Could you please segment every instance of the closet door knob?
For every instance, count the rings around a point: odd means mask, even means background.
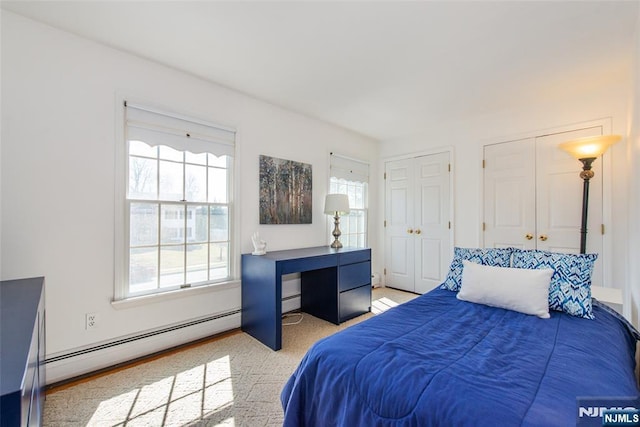
[[[539,236],[539,239],[542,241],[546,241],[548,238],[548,236],[543,234]]]
[[[531,240],[533,239],[533,235],[531,233],[527,233],[525,236],[525,237],[527,240]]]
[[[417,235],[421,234],[421,230],[420,229],[416,229],[415,232]]]
[[[408,234],[412,234],[414,231],[413,229],[409,228],[407,231]]]

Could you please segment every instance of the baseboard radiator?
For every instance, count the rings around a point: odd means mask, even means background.
[[[178,346],[224,332],[239,328],[241,310],[238,309],[222,313],[118,339],[92,346],[56,355],[45,359],[46,379],[47,385],[56,384],[71,378],[80,377],[89,373],[98,371]]]

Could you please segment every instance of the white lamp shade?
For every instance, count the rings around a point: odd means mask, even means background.
[[[603,154],[608,148],[608,147],[617,142],[622,138],[618,135],[603,135],[601,136],[595,136],[576,139],[559,144],[559,147],[578,159],[589,158],[596,158]]]
[[[337,213],[341,215],[347,214],[350,212],[348,196],[344,194],[328,194],[325,200],[325,204],[324,213],[327,214],[334,215]]]

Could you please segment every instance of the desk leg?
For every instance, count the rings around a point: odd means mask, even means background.
[[[241,324],[242,330],[274,350],[282,349],[282,321],[281,317],[282,309],[282,281],[281,274],[277,270],[275,262],[258,256],[242,255],[242,280],[241,289],[242,303]]]

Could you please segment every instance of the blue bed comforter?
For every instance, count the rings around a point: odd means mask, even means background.
[[[281,396],[285,426],[513,426],[575,426],[577,409],[576,397],[638,396],[634,375],[635,339],[619,319],[595,305],[594,310],[595,320],[582,319],[554,311],[548,320],[511,311],[457,300],[453,291],[437,289],[427,294],[317,342],[308,352],[285,386]]]

